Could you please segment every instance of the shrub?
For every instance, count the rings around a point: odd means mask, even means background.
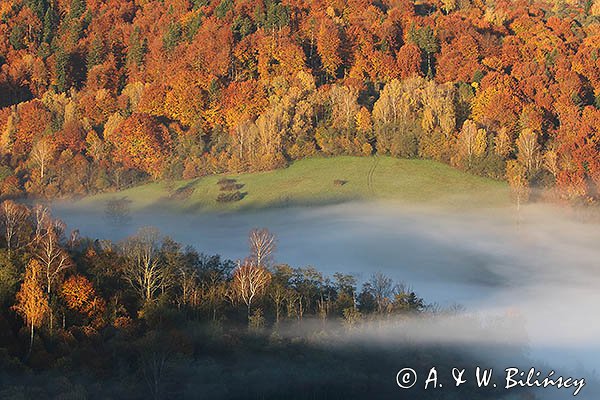
[[[220,185],[220,190],[223,191],[232,191],[241,189],[244,185],[233,182],[234,183],[228,183]]]
[[[237,183],[236,179],[228,178],[221,178],[217,183],[220,187],[221,192],[222,191],[233,191],[241,189],[244,185],[239,183]]]
[[[471,164],[470,168],[466,168],[467,171],[473,174],[488,177],[494,179],[502,179],[505,175],[506,162],[501,157],[496,154],[488,151],[486,154],[474,158]]]
[[[193,193],[195,189],[196,188],[192,185],[189,185],[189,184],[182,187],[173,190],[170,196],[172,199],[183,200],[184,200],[190,197]]]
[[[238,190],[238,191],[223,192],[218,195],[216,201],[222,203],[239,201],[243,199],[244,195]]]
[[[222,178],[216,183],[219,185],[224,185],[231,184],[236,182],[236,179],[228,178]]]

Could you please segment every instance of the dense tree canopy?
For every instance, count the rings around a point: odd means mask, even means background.
[[[280,167],[293,160],[318,153],[368,155],[378,152],[399,156],[433,158],[482,175],[505,179],[507,161],[525,162],[526,179],[530,184],[552,188],[565,199],[599,199],[599,186],[600,30],[598,1],[462,1],[364,0],[299,2],[291,0],[221,1],[11,0],[0,5],[0,163],[8,172],[0,175],[4,196],[28,192],[44,196],[91,192],[127,185],[145,178],[188,178],[217,172],[261,170]],[[521,136],[535,139],[535,163],[518,143]],[[480,142],[475,153],[470,144],[475,138]]]

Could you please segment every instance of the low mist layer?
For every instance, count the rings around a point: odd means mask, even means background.
[[[549,206],[528,206],[518,213],[511,209],[479,210],[468,213],[449,212],[438,209],[415,209],[384,203],[360,204],[356,203],[307,209],[300,208],[271,210],[253,213],[188,215],[150,210],[130,214],[117,224],[104,210],[70,210],[66,204],[56,205],[56,214],[73,227],[79,227],[82,234],[94,237],[120,239],[136,231],[140,226],[151,225],[177,240],[194,246],[200,251],[216,252],[233,259],[245,257],[247,232],[254,227],[266,227],[277,235],[278,241],[277,262],[298,266],[314,265],[326,273],[342,272],[353,274],[360,280],[367,280],[372,273],[381,271],[395,280],[407,283],[420,295],[445,307],[457,304],[465,308],[464,314],[481,325],[487,320],[510,318],[518,322],[515,329],[488,333],[483,337],[463,323],[442,329],[431,326],[402,330],[404,337],[411,336],[427,343],[446,342],[484,345],[502,343],[526,347],[530,361],[564,373],[577,372],[591,381],[596,375],[597,361],[600,357],[600,321],[596,318],[600,295],[597,290],[600,277],[598,270],[600,225],[582,220],[571,213]],[[392,323],[384,335],[363,329],[361,339],[393,340],[398,331]],[[525,360],[513,360],[517,365]]]

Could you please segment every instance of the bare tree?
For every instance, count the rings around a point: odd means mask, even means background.
[[[9,253],[10,254],[13,248],[15,249],[19,247],[18,238],[19,240],[19,233],[24,229],[27,218],[29,214],[27,207],[10,200],[5,200],[0,206],[0,224],[3,230]]]
[[[276,240],[274,235],[266,228],[254,229],[250,231],[249,238],[250,254],[251,262],[260,267],[267,267],[271,261],[276,247]]]
[[[33,207],[33,219],[35,231],[34,237],[34,241],[41,237],[45,228],[50,222],[49,220],[51,219],[49,210],[45,205],[38,204]]]
[[[277,282],[270,285],[269,296],[273,302],[275,307],[276,317],[276,323],[279,323],[280,319],[281,312],[287,295],[287,290],[281,283]]]
[[[51,302],[51,298],[54,288],[59,285],[63,278],[66,271],[73,266],[72,260],[67,252],[61,245],[61,240],[64,234],[64,224],[59,220],[54,220],[49,216],[44,219],[44,224],[40,226],[39,233],[34,239],[35,256],[41,265],[42,271],[48,302]],[[53,311],[51,307],[49,310],[49,327],[51,333],[53,329]]]
[[[155,228],[146,227],[139,230],[137,234],[126,241],[123,247],[123,253],[128,258],[124,273],[124,278],[139,295],[144,302],[150,302],[155,300],[158,292],[162,289],[169,283],[169,276],[168,272],[161,262],[159,255],[158,244],[159,233]]]
[[[392,279],[380,272],[376,272],[376,273],[372,275],[369,281],[370,285],[371,285],[377,306],[377,310],[380,314],[386,308],[390,301],[390,297],[392,296],[393,292],[393,283]]]
[[[182,305],[188,306],[193,305],[197,302],[195,298],[198,290],[197,277],[197,273],[196,269],[187,266],[182,264],[177,267],[177,279],[179,283],[180,291],[179,295],[177,296],[178,308],[181,308]]]
[[[304,309],[302,305],[302,296],[294,290],[287,290],[286,293],[286,298],[285,298],[287,314],[288,318],[296,317],[298,319],[302,319]],[[296,303],[298,303],[298,308],[296,308]]]
[[[226,300],[227,300],[234,304],[236,300],[232,290],[225,284],[227,283],[217,280],[212,281],[204,284],[202,288],[202,300],[207,307],[208,307],[213,321],[217,321],[217,313]]]
[[[61,278],[65,271],[73,265],[68,253],[63,249],[60,242],[64,232],[64,224],[59,220],[54,220],[48,218],[43,228],[39,230],[39,235],[35,239],[36,257],[42,266],[42,273],[46,281],[45,285],[47,294],[50,295],[57,281]]]
[[[271,279],[271,275],[265,268],[246,262],[235,270],[233,275],[232,288],[233,295],[235,299],[240,300],[247,306],[247,314],[249,318],[251,314],[251,307],[254,301],[264,293]]]

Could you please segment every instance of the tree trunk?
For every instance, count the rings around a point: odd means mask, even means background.
[[[430,77],[432,76],[431,61],[431,54],[429,53],[427,53],[427,59],[428,69],[427,76]]]
[[[520,194],[517,194],[516,199],[517,207],[517,217],[516,215],[517,221],[517,228],[521,227],[520,226],[521,219],[520,208],[520,202],[521,204],[520,197],[521,197]]]
[[[34,326],[35,325],[31,324],[30,337],[30,343],[29,350],[27,354],[27,359],[31,355],[34,338]]]

